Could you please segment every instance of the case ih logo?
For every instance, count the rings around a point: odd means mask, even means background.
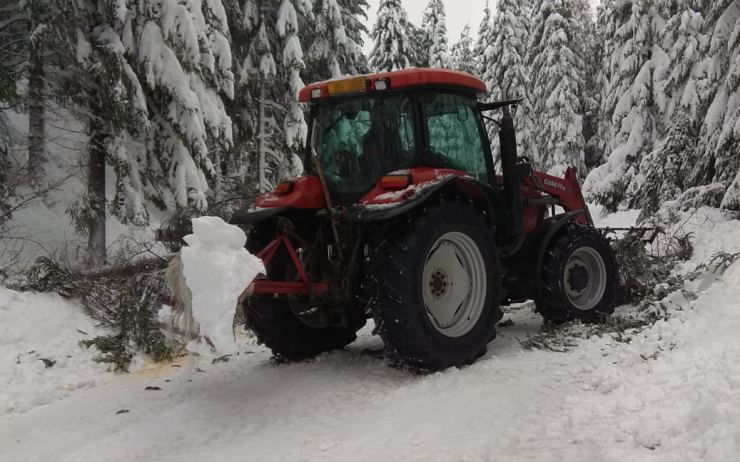
[[[548,179],[544,179],[543,181],[545,185],[564,191],[566,190],[566,188],[562,183]]]

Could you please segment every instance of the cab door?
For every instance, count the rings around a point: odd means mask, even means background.
[[[476,100],[469,95],[447,92],[426,94],[421,97],[423,108],[423,121],[426,132],[425,163],[432,166],[460,170],[484,183],[492,184],[494,180],[492,156],[485,129],[475,108]]]

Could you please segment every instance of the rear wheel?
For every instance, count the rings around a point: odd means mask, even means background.
[[[278,298],[267,295],[253,296],[243,304],[247,327],[256,334],[258,342],[270,348],[276,357],[290,361],[310,359],[324,352],[345,348],[356,339],[356,330],[362,327],[312,327],[300,320],[285,297]],[[275,256],[268,270],[268,280],[292,280],[291,261],[285,249],[281,248]],[[251,252],[256,252],[260,250],[249,247]]]
[[[486,352],[486,346],[495,336],[495,324],[502,316],[499,308],[501,271],[493,232],[475,211],[460,204],[445,204],[428,209],[425,214],[415,219],[409,228],[398,226],[385,236],[373,257],[371,283],[371,304],[377,328],[386,345],[386,352],[406,366],[424,370],[437,370],[471,363]]]
[[[554,239],[546,253],[543,269],[542,280],[543,287],[542,299],[537,302],[537,309],[547,321],[560,323],[572,320],[581,320],[587,322],[598,322],[606,315],[612,314],[615,308],[618,283],[618,273],[613,251],[607,239],[591,227],[576,223],[571,223]]]

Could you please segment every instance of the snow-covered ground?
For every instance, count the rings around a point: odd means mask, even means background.
[[[664,301],[672,317],[640,332],[589,338],[567,353],[526,349],[521,342],[541,332],[541,321],[528,304],[506,313],[514,323],[501,327],[486,356],[470,367],[429,375],[416,375],[387,366],[375,353],[382,345],[367,326],[349,350],[324,355],[311,363],[274,364],[264,348],[248,343],[226,361],[186,356],[171,364],[139,366],[137,372],[116,377],[96,369],[89,374],[91,388],[70,393],[60,381],[57,393],[48,399],[30,401],[0,417],[0,461],[67,461],[418,460],[626,461],[736,460],[740,449],[740,308],[740,262],[731,265],[722,276],[707,276],[685,285],[697,298],[677,292]],[[45,295],[22,295],[2,289],[0,308],[3,336],[13,335],[12,321],[23,328],[26,311],[34,304],[61,312],[62,321],[53,316],[33,318],[43,333],[18,343],[0,342],[1,354],[51,347],[77,326],[87,333],[84,317],[76,306]],[[740,241],[740,223],[708,210],[700,210],[706,217],[701,233],[695,233],[696,252],[686,269],[725,246]],[[64,348],[85,371],[91,364],[73,340]],[[52,384],[55,367],[35,370],[39,384]],[[600,217],[599,221],[613,220],[612,226],[628,224],[634,213],[625,211],[620,218]],[[4,380],[13,355],[0,369],[0,380]],[[29,391],[10,386],[11,393],[22,397]]]
[[[92,338],[103,333],[78,305],[67,302],[57,295],[22,293],[0,288],[0,415],[22,412],[67,396],[77,390],[94,386],[111,380],[106,367],[94,361],[97,350],[86,350],[79,345],[80,341]]]

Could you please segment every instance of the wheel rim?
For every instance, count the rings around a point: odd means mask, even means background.
[[[461,337],[472,329],[478,321],[484,309],[487,285],[485,262],[478,247],[470,237],[460,232],[451,232],[439,237],[427,255],[422,276],[422,294],[428,316],[437,330],[448,337]]]
[[[573,252],[566,263],[563,279],[566,294],[569,301],[577,310],[588,311],[596,307],[603,297],[606,290],[606,266],[600,254],[594,249],[590,247],[582,247]]]

